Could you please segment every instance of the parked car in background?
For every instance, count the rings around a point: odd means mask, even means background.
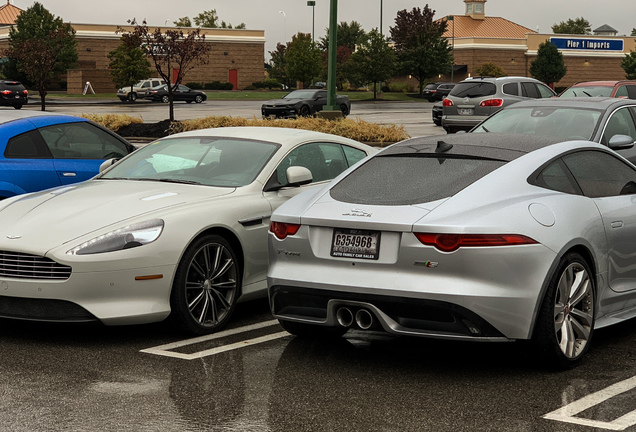
[[[579,363],[588,349],[595,329],[636,318],[636,266],[636,242],[626,241],[636,235],[636,168],[609,148],[589,141],[568,141],[546,136],[480,133],[413,138],[388,147],[322,189],[301,195],[280,206],[272,215],[270,227],[268,284],[271,311],[285,329],[295,335],[310,337],[343,335],[349,328],[460,341],[494,341],[533,340],[535,351],[557,368],[568,368]]]
[[[136,149],[124,139],[107,129],[84,118],[38,112],[0,112],[0,199],[4,199],[12,196],[75,183],[89,179],[98,174],[100,165],[106,160],[122,158]]]
[[[378,150],[344,137],[297,129],[251,127],[227,128],[193,131],[172,135],[141,148],[89,181],[70,186],[8,199],[0,202],[0,276],[12,289],[0,291],[0,317],[33,320],[69,322],[99,321],[108,325],[131,324],[160,321],[171,315],[185,329],[198,335],[217,331],[227,323],[238,301],[266,295],[267,235],[271,211],[292,196],[327,182],[358,161]]]
[[[435,83],[431,83],[426,85],[423,91],[423,96],[429,100],[429,102],[440,101],[446,96],[447,96],[454,87],[456,83],[444,82],[437,82]]]
[[[620,81],[587,81],[576,83],[561,93],[558,97],[610,97],[636,99],[636,80],[624,80]]]
[[[178,85],[173,91],[173,101],[184,101],[187,103],[201,103],[207,99],[207,95],[205,92],[198,90],[194,90],[184,85]],[[167,85],[166,84],[148,89],[143,95],[144,99],[158,102],[169,103],[169,98]]]
[[[554,98],[523,101],[507,107],[489,117],[469,132],[474,133],[488,133],[525,134],[556,137],[565,140],[583,139],[607,145],[619,143],[636,143],[636,101],[628,99],[585,97],[583,98]],[[618,149],[618,153],[632,162],[636,164],[636,148]]]
[[[536,79],[524,77],[502,77],[498,78],[484,77],[475,77],[463,81],[457,84],[443,101],[442,127],[449,133],[461,130],[469,130],[489,116],[506,106],[528,99],[550,98],[556,96],[555,92],[546,85]]]
[[[28,104],[28,92],[20,82],[12,80],[0,80],[0,106],[11,106],[16,109],[21,109],[23,105]]]
[[[287,118],[288,117],[304,117],[313,115],[322,110],[327,103],[327,90],[305,89],[292,91],[280,99],[269,100],[263,103],[261,109],[263,118],[271,116]],[[346,116],[350,113],[351,104],[348,96],[336,95],[336,99],[335,103],[339,108],[343,115]]]
[[[142,80],[132,86],[132,91],[130,86],[123,87],[117,90],[117,94],[118,98],[123,102],[129,101],[130,102],[135,102],[139,97],[143,97],[143,95],[147,89],[165,84],[165,80],[157,78]]]

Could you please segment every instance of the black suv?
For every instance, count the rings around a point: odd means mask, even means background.
[[[431,83],[425,86],[423,93],[424,97],[428,99],[429,102],[437,101],[441,101],[444,97],[448,95],[455,85],[455,83],[445,82],[438,82],[434,83]]]
[[[4,80],[0,80],[0,106],[12,106],[16,109],[19,109],[28,102],[28,93],[24,86],[19,81]]]

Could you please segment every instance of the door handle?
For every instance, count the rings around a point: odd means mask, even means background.
[[[76,177],[76,173],[74,172],[62,172],[62,176],[65,177]]]
[[[623,221],[615,221],[611,222],[611,228],[619,228],[623,227]]]

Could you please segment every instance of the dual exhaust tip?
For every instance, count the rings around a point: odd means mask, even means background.
[[[355,321],[356,326],[363,330],[367,330],[371,328],[374,323],[374,319],[372,313],[365,309],[358,309],[355,313],[350,309],[346,307],[340,307],[336,312],[336,317],[338,324],[344,327],[348,328],[352,326]]]

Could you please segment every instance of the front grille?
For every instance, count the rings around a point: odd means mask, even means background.
[[[8,277],[26,279],[66,280],[71,276],[72,267],[60,264],[48,258],[19,252],[0,251],[0,277]]]

